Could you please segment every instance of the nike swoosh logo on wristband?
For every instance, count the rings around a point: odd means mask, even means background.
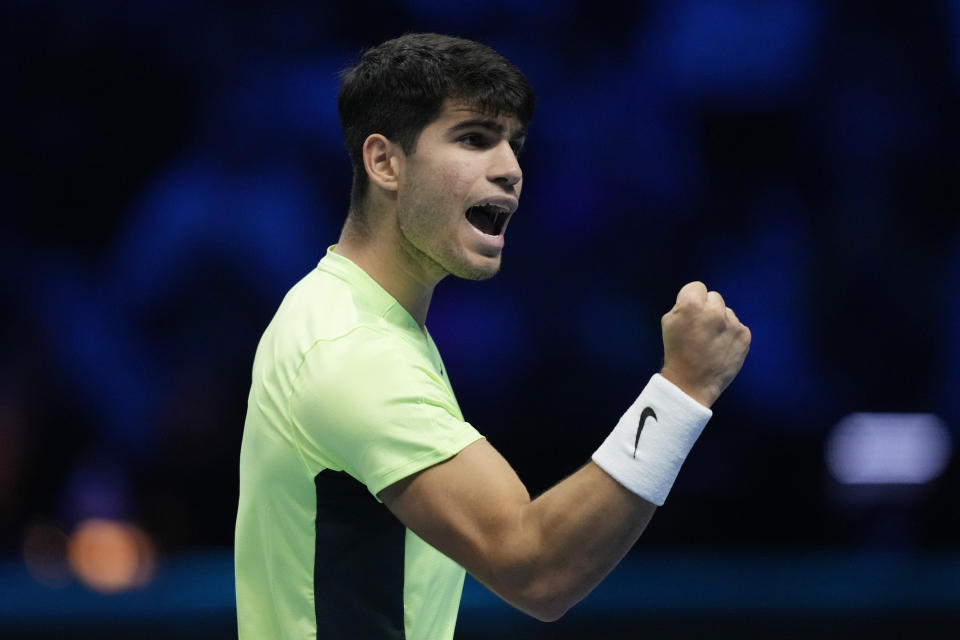
[[[635,460],[641,432],[647,419],[652,417],[656,422],[657,418],[655,411],[650,407],[648,406],[643,409],[640,416],[635,439],[635,448],[633,456]]]

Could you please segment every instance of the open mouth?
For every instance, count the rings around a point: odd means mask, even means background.
[[[506,208],[495,204],[482,204],[468,208],[466,212],[466,218],[472,225],[482,232],[488,235],[497,236],[502,232],[504,224],[509,215],[510,211]]]

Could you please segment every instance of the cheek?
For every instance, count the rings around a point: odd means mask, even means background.
[[[450,154],[445,157],[438,167],[440,175],[450,188],[457,188],[461,190],[470,188],[477,178],[479,168],[474,159],[463,154]]]
[[[474,183],[462,163],[451,162],[437,167],[431,182],[431,188],[436,199],[436,203],[444,214],[452,210],[462,213],[471,194]]]
[[[467,198],[471,191],[472,183],[458,167],[449,167],[443,171],[442,180],[443,182],[442,187],[444,194],[444,200],[462,207],[464,202]]]
[[[407,176],[406,189],[401,189],[399,196],[401,207],[411,212],[417,218],[423,220],[429,218],[436,220],[438,216],[449,217],[451,210],[462,212],[473,193],[477,178],[476,166],[469,161],[452,154],[435,158],[433,162],[419,166]]]

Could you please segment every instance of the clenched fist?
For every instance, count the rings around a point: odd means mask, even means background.
[[[679,291],[675,306],[663,316],[661,321],[664,346],[664,366],[660,374],[703,405],[710,407],[738,373],[748,352],[751,340],[750,330],[743,325],[717,292],[708,290],[702,282],[690,282]]]

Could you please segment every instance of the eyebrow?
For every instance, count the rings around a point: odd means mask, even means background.
[[[466,129],[478,127],[487,129],[499,135],[503,135],[505,128],[499,121],[491,119],[470,119],[458,123],[452,126],[449,130],[451,134]],[[520,142],[524,141],[527,131],[525,127],[521,127],[511,138],[511,141]]]

